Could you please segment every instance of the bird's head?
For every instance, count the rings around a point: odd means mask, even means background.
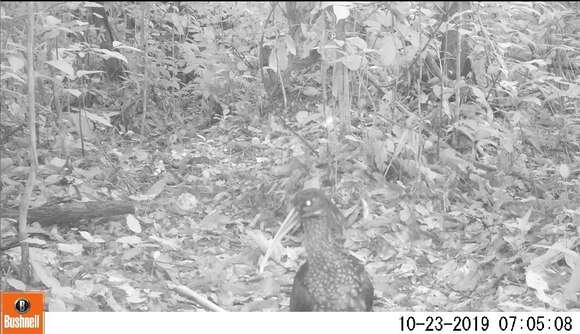
[[[296,194],[292,201],[292,206],[291,213],[294,209],[296,211],[298,218],[305,218],[324,214],[327,212],[332,211],[333,206],[334,206],[324,194],[323,192],[317,189],[306,189],[301,191]]]
[[[273,239],[264,256],[260,265],[260,272],[262,272],[268,260],[275,245],[277,245],[285,235],[301,224],[326,224],[322,228],[329,232],[333,238],[342,236],[342,231],[344,218],[340,212],[321,190],[315,189],[306,189],[297,193],[291,202],[292,206],[290,210]]]

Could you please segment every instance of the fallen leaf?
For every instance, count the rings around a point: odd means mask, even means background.
[[[123,244],[128,245],[136,245],[141,243],[142,241],[142,239],[140,237],[136,236],[126,236],[124,237],[118,238],[116,241]]]
[[[83,247],[82,244],[73,244],[57,243],[57,248],[59,251],[75,255],[81,255],[83,251]]]
[[[139,220],[132,214],[128,214],[126,217],[126,222],[128,227],[132,232],[137,233],[141,233],[142,230],[140,224]]]
[[[10,286],[17,290],[23,291],[26,290],[26,284],[19,280],[12,278],[7,278],[6,281]]]

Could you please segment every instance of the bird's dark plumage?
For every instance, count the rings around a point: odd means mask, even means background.
[[[274,239],[279,240],[297,224],[301,224],[304,230],[304,238],[303,242],[307,253],[307,262],[300,267],[294,279],[290,303],[290,311],[372,311],[373,287],[370,277],[362,264],[343,247],[344,239],[343,231],[345,220],[340,212],[319,189],[308,189],[298,192],[292,202],[293,207]],[[269,253],[266,253],[266,262]]]

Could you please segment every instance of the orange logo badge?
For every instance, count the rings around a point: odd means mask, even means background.
[[[30,291],[28,292],[0,292],[0,308],[1,320],[0,327],[3,334],[44,334],[44,293],[37,291]]]

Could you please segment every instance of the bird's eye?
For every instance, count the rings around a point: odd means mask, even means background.
[[[309,207],[313,204],[312,203],[310,200],[306,200],[305,202],[305,206],[308,207]]]

